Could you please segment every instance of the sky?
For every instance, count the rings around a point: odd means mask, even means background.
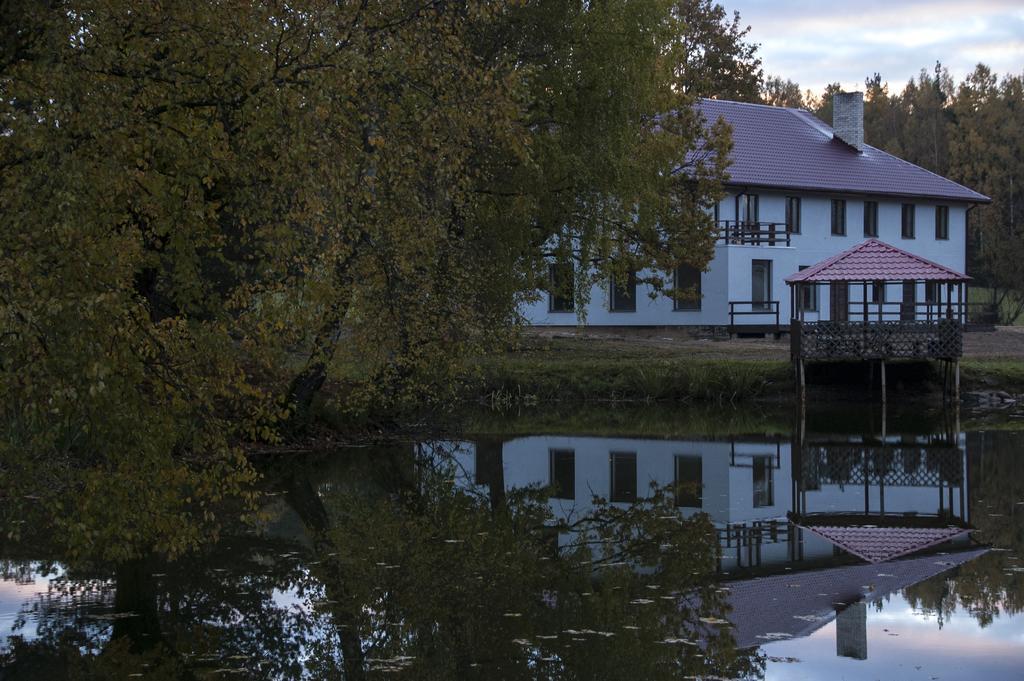
[[[979,61],[987,64],[997,73],[1024,73],[1024,0],[718,0],[728,12],[739,11],[743,25],[751,25],[750,40],[759,44],[765,73],[785,77],[818,94],[829,82],[838,82],[846,89],[863,90],[864,79],[877,71],[890,85],[890,91],[898,90],[924,67],[930,71],[939,59],[957,82],[969,73]]]

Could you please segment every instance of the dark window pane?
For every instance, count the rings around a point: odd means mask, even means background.
[[[791,234],[799,234],[801,231],[801,199],[798,197],[787,197],[786,202],[786,223],[787,231]]]
[[[743,194],[736,197],[736,218],[739,223],[756,223],[758,220],[758,195],[750,194]]]
[[[939,240],[946,240],[949,238],[948,211],[948,206],[936,206],[935,213],[935,238]]]
[[[901,229],[902,237],[906,239],[911,239],[915,238],[915,204],[902,204],[902,225]]]
[[[700,456],[686,455],[675,456],[675,503],[676,507],[702,508],[702,460]]]
[[[675,299],[673,307],[677,310],[701,310],[701,271],[692,266],[683,264],[676,268],[675,275],[675,288],[687,292],[687,299]]]
[[[753,456],[753,504],[755,508],[774,505],[773,457],[769,455]]]
[[[636,501],[637,490],[636,453],[614,452],[610,454],[611,462],[611,492],[610,499],[614,502],[632,502]]]
[[[846,235],[846,200],[833,199],[831,203],[831,234],[841,236]]]
[[[874,201],[865,201],[864,206],[864,237],[878,237],[878,203]]]
[[[574,312],[573,288],[574,280],[573,266],[568,263],[558,263],[549,265],[549,279],[550,283],[549,296],[549,312]]]
[[[752,289],[752,309],[759,311],[768,311],[771,309],[772,291],[771,281],[772,273],[772,261],[768,260],[758,260],[756,259],[751,261]]]
[[[575,455],[573,450],[550,450],[550,484],[553,490],[552,497],[563,499],[575,499]]]
[[[610,285],[611,293],[611,311],[616,312],[634,312],[636,309],[636,276],[635,272],[629,272],[627,276],[622,280],[612,277]]]

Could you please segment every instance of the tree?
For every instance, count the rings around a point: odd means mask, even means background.
[[[1021,182],[1024,177],[1024,163],[1018,151],[1024,143],[1024,75],[1008,75],[1001,80],[986,66],[980,64],[958,87],[952,110],[954,123],[951,127],[949,144],[950,176],[990,196],[993,203],[973,209],[970,215],[971,257],[972,273],[991,289],[993,305],[1002,324],[1013,324],[1024,312],[1024,272],[1019,265],[1024,255],[1024,225],[1021,219]]]
[[[568,258],[594,279],[629,269],[668,272],[682,261],[701,266],[712,256],[713,226],[706,211],[721,195],[729,141],[727,125],[700,120],[691,104],[700,95],[728,95],[748,87],[757,64],[736,19],[709,2],[401,2],[193,4],[169,7],[116,0],[4,4],[4,45],[0,59],[0,387],[5,428],[0,479],[10,522],[35,509],[42,520],[64,524],[77,547],[125,560],[153,547],[180,554],[216,530],[208,506],[233,498],[245,507],[254,473],[243,458],[246,443],[275,440],[300,428],[326,380],[344,410],[437,408],[457,393],[466,359],[488,351],[516,329],[518,303],[534,293],[552,255]],[[75,517],[103,520],[95,528],[76,525]],[[38,489],[20,485],[39,470]]]
[[[783,79],[778,76],[767,76],[761,84],[760,100],[764,103],[769,105],[796,108],[805,108],[804,96],[798,84],[788,79]]]

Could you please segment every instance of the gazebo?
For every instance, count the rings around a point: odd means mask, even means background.
[[[962,354],[962,330],[966,319],[965,286],[971,277],[876,239],[868,239],[850,249],[790,276],[785,280],[790,287],[791,317],[791,357],[796,366],[802,395],[804,383],[804,363],[808,361],[878,361],[881,365],[883,396],[885,385],[885,361],[890,360],[941,360],[947,364],[948,373],[958,393],[959,359]],[[829,292],[828,314],[824,314],[818,304],[818,289],[826,285]],[[892,295],[894,288],[900,292],[898,298]]]

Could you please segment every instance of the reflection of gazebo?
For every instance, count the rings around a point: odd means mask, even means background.
[[[868,239],[845,251],[788,277],[791,297],[791,355],[798,368],[800,385],[804,384],[804,361],[881,361],[884,390],[884,361],[893,359],[942,360],[957,367],[962,351],[962,326],[965,321],[965,284],[970,278],[949,268],[875,239]],[[817,289],[827,284],[829,292],[828,319],[819,314]],[[900,291],[898,300],[889,301],[892,289]]]

